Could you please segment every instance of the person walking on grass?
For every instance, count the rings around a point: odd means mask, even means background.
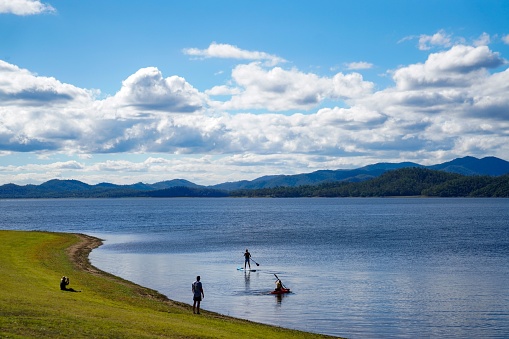
[[[245,259],[244,268],[245,270],[246,268],[246,263],[249,267],[249,269],[251,269],[250,265],[250,261],[251,255],[248,250],[247,248],[244,254]]]
[[[202,284],[200,281],[200,276],[198,276],[197,275],[195,283],[194,281],[192,285],[193,299],[193,314],[200,314],[200,304],[203,297],[204,299],[204,293],[203,289]]]

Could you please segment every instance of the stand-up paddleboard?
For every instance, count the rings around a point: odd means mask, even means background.
[[[256,269],[245,269],[241,267],[238,267],[237,270],[241,271],[252,272],[256,272]]]

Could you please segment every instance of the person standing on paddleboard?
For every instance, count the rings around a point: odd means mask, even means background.
[[[200,276],[198,276],[197,275],[195,283],[194,281],[192,285],[193,299],[193,314],[200,314],[200,304],[203,296],[204,299],[204,293],[203,289],[202,284],[200,281]]]
[[[245,259],[244,268],[245,270],[246,268],[246,263],[249,267],[249,269],[251,269],[250,265],[250,261],[251,255],[248,250],[247,248],[244,254]]]

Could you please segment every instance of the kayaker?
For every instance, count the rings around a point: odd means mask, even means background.
[[[275,282],[276,286],[275,291],[281,291],[283,287],[282,281],[279,279],[278,278]]]
[[[249,269],[251,269],[250,265],[250,261],[251,255],[248,250],[247,248],[244,254],[245,259],[244,268],[245,270],[246,268],[246,264],[248,265]]]

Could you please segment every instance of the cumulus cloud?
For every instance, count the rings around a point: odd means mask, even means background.
[[[56,161],[52,167],[14,169],[0,164],[0,181],[5,180],[1,173],[19,173],[12,180],[30,180],[25,171],[50,173],[53,177],[64,177],[71,172],[101,181],[132,181],[133,176],[154,182],[161,178],[182,177],[197,182],[216,183],[230,180],[253,179],[264,174],[289,173],[289,168],[298,173],[323,168],[338,168],[379,161],[385,159],[392,161],[461,156],[481,154],[500,155],[509,154],[507,138],[509,127],[509,70],[497,71],[507,61],[484,45],[477,46],[455,45],[444,51],[430,54],[425,62],[406,65],[392,71],[393,85],[376,91],[373,82],[365,81],[359,73],[338,73],[330,77],[254,62],[234,66],[229,81],[202,93],[180,76],[165,77],[156,67],[142,68],[124,80],[119,91],[109,98],[98,100],[95,91],[78,88],[52,78],[39,76],[9,63],[0,62],[0,150],[4,159],[19,152],[58,153],[86,157],[86,162]],[[95,154],[107,154],[111,157],[133,154],[156,154],[141,162],[122,159],[92,162]]]
[[[355,129],[368,126],[375,126],[384,123],[387,119],[387,117],[379,112],[360,107],[348,108],[350,109],[335,107],[333,108],[325,108],[321,109],[317,112],[317,116],[324,125],[333,126],[340,126],[346,129]],[[354,128],[350,127],[355,124]]]
[[[214,87],[210,89],[205,91],[206,94],[212,96],[229,96],[237,94],[239,94],[241,89],[222,85],[219,86],[214,86]]]
[[[430,54],[425,63],[414,64],[402,67],[392,74],[396,85],[374,93],[370,96],[358,99],[354,107],[364,107],[368,110],[385,115],[385,120],[373,129],[376,133],[381,152],[387,154],[393,144],[399,150],[399,154],[449,156],[497,154],[504,155],[509,149],[504,143],[509,129],[509,99],[506,94],[509,90],[509,70],[491,73],[487,70],[497,68],[507,62],[497,53],[492,51],[486,46],[475,47],[471,46],[457,45],[444,52]],[[359,142],[356,148],[377,149],[373,144]],[[403,145],[409,146],[406,150]]]
[[[424,64],[415,64],[398,69],[394,73],[393,78],[400,89],[406,90],[420,87],[439,86],[465,86],[473,82],[484,73],[486,69],[493,68],[503,65],[505,61],[497,52],[493,52],[486,46],[475,47],[462,45],[457,45],[444,52],[430,54],[430,55]]]
[[[265,109],[277,111],[299,108],[304,109],[309,108],[314,106],[322,100],[327,86],[326,81],[313,74],[308,74],[302,73],[296,70],[287,70],[277,67],[267,70],[257,63],[236,66],[232,73],[232,79],[235,84],[242,89],[240,94],[234,96],[230,102],[225,103],[223,109]]]
[[[121,90],[112,98],[108,101],[113,101],[115,105],[122,107],[133,107],[139,110],[159,111],[163,111],[175,113],[191,113],[196,112],[202,109],[205,97],[201,94],[182,77],[174,76],[164,78],[159,70],[154,67],[148,67],[139,70],[135,73],[123,81]]]
[[[444,49],[449,48],[455,45],[463,45],[470,44],[475,47],[482,46],[486,46],[490,44],[492,40],[492,37],[488,33],[484,32],[478,37],[473,39],[466,39],[463,37],[455,37],[451,34],[442,29],[436,33],[431,35],[423,34],[416,36],[408,36],[401,39],[399,43],[406,41],[418,39],[418,43],[417,47],[422,51],[427,51],[433,49]],[[502,37],[502,41],[506,41],[507,37]]]
[[[420,50],[428,50],[435,46],[440,46],[449,47],[452,45],[451,36],[441,29],[440,31],[432,35],[420,35],[418,42],[418,46]]]
[[[270,65],[274,65],[285,62],[287,61],[282,58],[264,52],[244,50],[232,45],[226,44],[220,44],[212,42],[207,49],[187,48],[183,50],[184,54],[196,57],[207,58],[222,58],[257,61],[264,61]]]
[[[503,35],[502,39],[505,44],[509,44],[509,34],[508,34],[504,36]]]
[[[484,46],[490,44],[491,40],[491,39],[490,35],[484,32],[473,42],[474,47],[475,46]]]
[[[362,75],[358,73],[352,73],[348,74],[338,73],[332,79],[333,86],[332,97],[337,97],[347,99],[353,99],[365,96],[371,94],[371,93],[375,85],[371,82],[364,81]]]
[[[78,88],[69,84],[62,83],[54,78],[37,76],[25,69],[22,69],[16,66],[0,60],[0,77],[3,81],[0,81],[0,99],[6,104],[16,102],[22,102],[28,105],[37,105],[60,102],[91,100],[99,92]]]
[[[0,148],[7,151],[24,152],[44,150],[59,150],[69,144],[80,139],[84,129],[82,124],[84,116],[83,110],[88,110],[93,104],[98,91],[82,89],[69,84],[63,83],[53,78],[38,76],[26,70],[0,60],[0,113]]]
[[[349,70],[356,70],[367,69],[371,69],[373,66],[373,64],[368,62],[360,61],[362,62],[354,62],[348,63],[346,64],[346,68]]]
[[[492,74],[480,70],[487,65],[494,65],[503,61],[493,62],[493,54],[482,50],[478,55],[484,55],[485,59],[468,57],[469,53],[464,54],[466,59],[461,62],[450,63],[450,59],[444,55],[442,66],[437,68],[449,72],[456,81],[441,82],[441,86],[437,86],[436,82],[425,81],[418,86],[402,86],[399,82],[396,86],[378,92],[361,103],[366,107],[386,114],[387,118],[384,124],[376,130],[384,136],[382,144],[387,147],[387,140],[401,138],[401,145],[407,144],[411,139],[417,154],[464,155],[506,154],[508,147],[504,144],[509,126],[509,99],[506,94],[509,89],[509,70]],[[415,65],[409,65],[404,69],[412,69]],[[428,60],[439,61],[430,57]]]
[[[477,117],[489,120],[496,120],[498,125],[509,120],[509,98],[507,98],[507,94],[509,91],[509,69],[506,69],[505,71],[491,75],[474,84],[471,89],[471,94],[469,97],[468,106],[465,110],[465,113],[470,117]]]
[[[229,89],[233,96],[230,100],[217,105],[222,109],[267,109],[273,111],[280,111],[296,109],[307,110],[317,106],[326,99],[349,99],[369,93],[373,87],[373,83],[364,81],[361,75],[357,73],[347,74],[338,73],[333,78],[321,77],[312,73],[303,73],[296,69],[284,69],[280,67],[264,68],[259,62],[236,66],[232,72],[232,83],[236,86],[236,90]]]
[[[0,0],[0,13],[8,13],[21,16],[41,14],[42,13],[51,13],[56,11],[51,5],[45,4],[38,0]]]

